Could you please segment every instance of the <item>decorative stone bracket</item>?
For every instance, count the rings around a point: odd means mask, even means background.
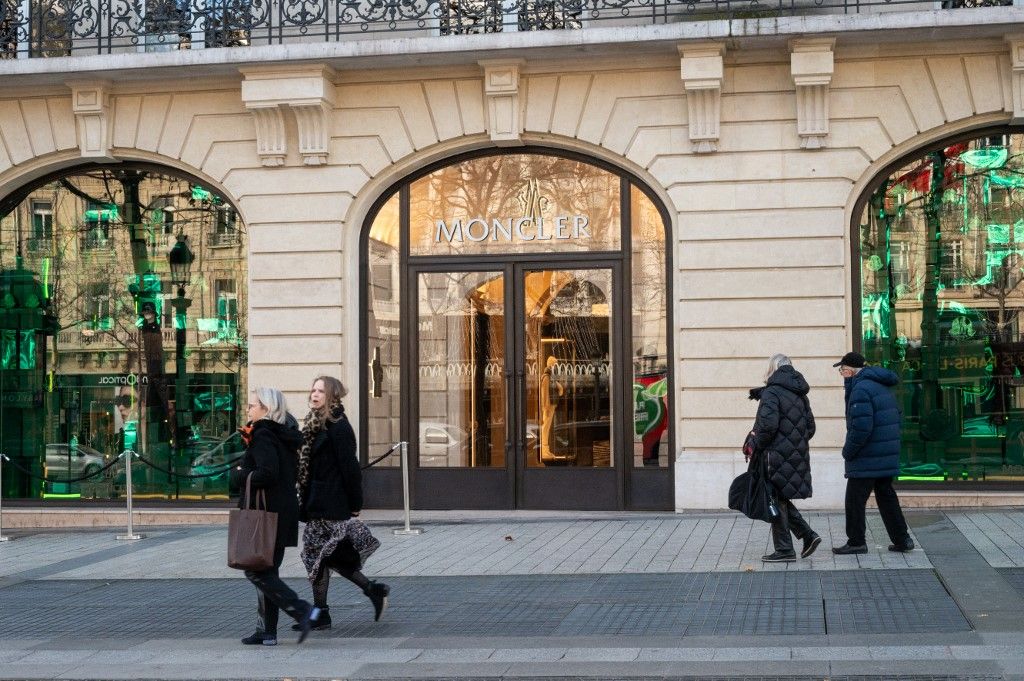
[[[829,89],[834,70],[833,50],[835,43],[835,38],[794,39],[790,42],[791,58],[791,72],[796,88],[797,114],[797,129],[801,142],[801,148],[810,149],[819,149],[825,147],[830,129],[829,102]]]
[[[320,65],[306,68],[285,68],[279,67],[242,69],[242,100],[255,119],[257,138],[257,152],[262,164],[267,167],[284,166],[288,145],[284,114],[286,108],[291,109],[295,117],[298,134],[298,150],[304,164],[315,166],[327,163],[330,143],[330,115],[334,106],[334,87],[331,77],[333,73],[329,67]]]
[[[1024,123],[1024,33],[1005,36],[1010,47],[1011,65],[1012,70],[1011,79],[1012,96],[1013,100],[1012,119],[1012,124],[1019,124]]]
[[[82,157],[98,160],[115,160],[110,153],[111,146],[112,130],[110,104],[110,81],[73,81],[66,84],[72,89],[72,109],[76,119],[78,143]]]
[[[716,42],[703,42],[679,46],[681,73],[687,100],[689,136],[695,153],[709,153],[717,151],[717,145],[720,135],[721,99],[721,90],[724,77],[724,60],[725,44]]]
[[[487,110],[487,127],[492,141],[501,146],[509,146],[522,145],[523,118],[519,94],[520,69],[526,61],[522,60],[482,60],[477,63],[484,69],[484,88]]]

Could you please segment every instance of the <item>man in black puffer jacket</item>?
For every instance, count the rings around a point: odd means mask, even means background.
[[[792,500],[812,497],[812,490],[809,451],[809,441],[815,433],[815,423],[807,396],[810,387],[804,378],[793,366],[788,356],[777,354],[771,358],[765,387],[750,390],[750,398],[760,400],[753,430],[757,438],[757,448],[752,465],[759,465],[766,460],[768,478],[775,489],[780,514],[772,523],[772,535],[775,552],[761,558],[766,562],[792,561],[796,559],[791,533],[803,541],[801,557],[809,557],[821,542],[820,536],[813,531],[793,504]]]

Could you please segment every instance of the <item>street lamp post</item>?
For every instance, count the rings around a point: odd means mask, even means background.
[[[170,302],[175,311],[176,366],[174,439],[177,465],[182,462],[185,450],[186,435],[191,425],[191,413],[188,402],[187,371],[185,352],[186,344],[186,313],[192,301],[186,297],[185,286],[189,282],[191,265],[195,257],[188,245],[188,237],[180,232],[176,238],[176,242],[168,255],[172,283],[177,289],[177,296]],[[177,475],[175,481],[176,497],[180,494]]]

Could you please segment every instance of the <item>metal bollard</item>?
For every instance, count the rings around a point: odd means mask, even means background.
[[[144,538],[145,535],[139,534],[135,534],[133,530],[133,521],[132,498],[133,493],[132,470],[132,458],[135,454],[134,451],[125,449],[121,456],[127,455],[125,470],[126,474],[127,518],[127,528],[125,534],[115,536],[116,540],[138,540]]]
[[[422,529],[410,527],[410,491],[409,474],[408,451],[408,443],[404,441],[400,443],[401,445],[401,465],[404,505],[404,529],[396,529],[392,531],[396,535],[417,535],[422,533]]]
[[[3,461],[11,461],[5,454],[0,453],[0,471],[0,543],[10,541],[12,537],[3,536],[3,526],[2,521],[3,517],[2,500],[3,496],[2,489],[3,491],[2,480]]]

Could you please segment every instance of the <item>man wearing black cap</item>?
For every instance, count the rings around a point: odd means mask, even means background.
[[[842,452],[847,482],[845,501],[847,544],[832,549],[834,553],[842,555],[867,553],[865,507],[872,490],[891,542],[889,551],[906,552],[914,549],[892,480],[899,472],[899,458],[901,443],[901,413],[891,388],[900,381],[896,373],[881,367],[867,367],[865,358],[859,353],[849,352],[835,365],[844,379],[846,408],[847,434]]]

